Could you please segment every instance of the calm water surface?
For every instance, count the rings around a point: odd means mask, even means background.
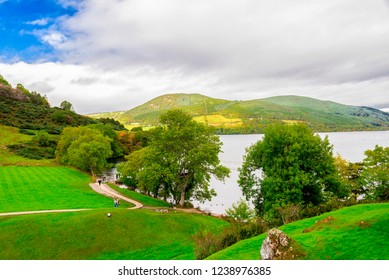
[[[226,209],[230,208],[232,204],[238,201],[243,196],[237,183],[238,177],[238,168],[241,167],[246,148],[262,139],[263,135],[224,135],[219,137],[223,143],[222,152],[219,157],[223,165],[231,169],[230,177],[223,183],[212,178],[211,185],[214,188],[218,195],[209,202],[201,203],[193,203],[198,206],[203,210],[206,210],[216,214],[224,214]],[[374,149],[375,145],[385,146],[389,146],[389,131],[377,131],[372,132],[347,132],[325,133],[318,133],[323,139],[327,134],[331,144],[333,145],[333,152],[336,156],[337,153],[347,160],[353,162],[363,161],[364,157],[364,151],[370,149]]]

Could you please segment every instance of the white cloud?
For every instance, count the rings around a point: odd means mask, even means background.
[[[42,35],[41,40],[47,43],[53,47],[56,48],[60,46],[66,41],[66,37],[62,34],[59,32],[55,31]]]
[[[48,24],[50,20],[49,18],[40,18],[42,19],[38,19],[33,21],[26,22],[26,24],[33,25],[44,26]]]
[[[384,1],[344,0],[313,1],[307,0],[288,1],[284,0],[261,1],[251,0],[199,0],[190,2],[179,0],[135,0],[123,1],[85,0],[81,2],[62,0],[62,5],[76,7],[80,11],[71,17],[61,17],[48,29],[36,35],[55,48],[64,63],[33,65],[8,65],[20,70],[29,84],[45,80],[57,72],[60,78],[48,82],[55,88],[47,95],[55,100],[68,96],[81,112],[104,111],[131,108],[161,94],[173,92],[196,92],[227,99],[250,99],[282,94],[292,94],[303,95],[357,105],[373,105],[388,104],[389,74],[389,12]],[[39,78],[29,74],[40,68]]]

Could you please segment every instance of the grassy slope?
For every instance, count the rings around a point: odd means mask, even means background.
[[[112,200],[96,193],[89,187],[90,177],[87,175],[67,167],[26,167],[6,166],[0,168],[0,212],[9,212],[35,210],[58,209],[97,208],[112,207]],[[121,207],[129,206],[123,202]]]
[[[295,222],[285,225],[279,228],[282,230],[303,246],[307,253],[307,259],[317,259],[321,260],[332,259],[355,260],[372,260],[379,259],[389,260],[389,203],[377,204],[358,205],[345,208],[316,217]],[[209,257],[209,259],[227,260],[248,259],[259,259],[260,255],[259,251],[266,234],[261,235],[238,243]],[[327,216],[331,216],[335,219],[331,223],[318,226],[311,232],[303,233],[303,230],[313,227],[316,221],[321,220]]]
[[[227,223],[218,219],[208,216],[179,212],[157,213],[147,209],[139,210],[111,209],[112,217],[108,219],[106,210],[97,210],[73,213],[49,214],[9,217],[0,217],[0,259],[149,259],[194,259],[194,243],[190,236],[203,227],[207,227],[213,230],[219,229]]]
[[[255,124],[260,126],[276,121],[286,121],[295,120],[305,122],[317,131],[343,130],[341,131],[368,129],[389,129],[389,115],[371,108],[350,106],[328,101],[324,101],[311,98],[296,96],[281,96],[269,98],[245,101],[231,101],[211,98],[200,94],[169,94],[158,97],[128,111],[123,113],[118,114],[114,117],[124,123],[139,123],[144,126],[157,124],[159,116],[164,111],[175,108],[179,108],[191,114],[199,121],[205,122],[205,116],[207,116],[207,123],[212,126],[221,127],[236,127]],[[95,113],[94,118],[100,115]]]
[[[0,166],[14,165],[19,166],[53,166],[57,164],[52,160],[38,160],[28,159],[17,155],[11,152],[7,149],[7,145],[14,144],[23,143],[27,142],[31,140],[32,136],[19,133],[19,129],[17,128],[5,126],[0,125]]]

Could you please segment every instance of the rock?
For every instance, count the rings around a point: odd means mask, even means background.
[[[272,228],[274,229],[269,230],[267,236],[263,242],[260,252],[262,260],[284,260],[299,259],[304,255],[300,251],[300,247],[297,251],[296,249],[297,243],[293,241],[290,237],[280,230],[276,228]]]

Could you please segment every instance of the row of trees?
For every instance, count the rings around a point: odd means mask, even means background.
[[[366,151],[366,159],[361,163],[349,163],[338,156],[334,159],[332,149],[327,137],[322,139],[306,126],[302,125],[274,125],[266,129],[264,138],[247,149],[239,176],[239,184],[247,200],[251,200],[258,215],[267,217],[271,219],[279,219],[285,222],[301,217],[301,209],[314,208],[333,201],[354,201],[363,199],[371,201],[389,201],[389,148],[377,147],[373,150]]]

